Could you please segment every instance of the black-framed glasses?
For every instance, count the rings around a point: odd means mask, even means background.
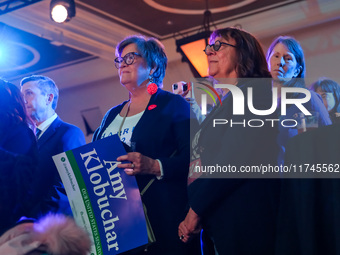
[[[115,66],[118,70],[119,69],[122,62],[124,61],[127,64],[125,65],[129,65],[133,64],[134,60],[135,60],[135,56],[142,56],[138,53],[134,52],[130,52],[128,53],[123,57],[118,57],[114,60],[115,64]]]
[[[214,44],[210,44],[209,46],[209,43],[203,51],[208,55],[209,51],[218,51],[221,47],[223,45],[227,45],[233,47],[237,48],[235,47],[237,46],[228,43],[222,42],[221,43],[218,39]]]

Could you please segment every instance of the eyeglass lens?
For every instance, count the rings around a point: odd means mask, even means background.
[[[219,50],[221,46],[221,42],[217,40],[212,46],[213,46],[214,51],[218,51]]]
[[[219,50],[221,46],[221,42],[217,40],[217,41],[214,42],[216,43],[209,45],[207,45],[204,51],[205,51],[206,54],[207,52],[207,51],[211,50],[212,47],[214,51],[218,51]]]
[[[135,56],[136,55],[132,52],[129,53],[128,53],[123,57],[117,57],[114,62],[115,62],[115,66],[118,70],[120,66],[120,65],[123,61],[127,64],[125,65],[130,65],[134,62]]]

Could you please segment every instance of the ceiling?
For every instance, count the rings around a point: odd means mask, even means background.
[[[174,40],[197,32],[202,29],[204,12],[208,7],[212,14],[211,21],[212,28],[235,25],[239,25],[255,34],[259,37],[273,35],[279,30],[285,32],[297,27],[301,28],[340,18],[339,0],[208,0],[100,0],[88,0],[76,1],[76,16],[70,22],[63,24],[58,24],[51,21],[49,17],[49,0],[43,0],[4,14],[0,15],[0,77],[4,77],[10,81],[17,82],[23,77],[32,74],[42,74],[51,76],[58,80],[61,88],[83,84],[114,76],[113,67],[114,49],[118,42],[128,35],[139,33],[158,38],[165,44],[170,61],[180,59],[180,55],[176,52]],[[1,14],[1,3],[9,0],[0,0],[0,14]],[[67,70],[68,75],[59,75]]]
[[[275,8],[300,1],[282,0],[245,0],[241,1],[237,0],[146,0],[114,1],[101,0],[82,0],[79,6],[88,10],[96,14],[109,19],[129,28],[148,35],[163,39],[178,35],[184,32],[196,30],[203,25],[203,15],[206,9],[210,10],[213,16],[213,20],[216,25],[236,17],[245,16]]]

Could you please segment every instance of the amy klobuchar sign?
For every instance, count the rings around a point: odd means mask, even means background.
[[[96,255],[117,254],[139,247],[148,243],[148,238],[144,212],[139,190],[136,181],[135,177],[127,176],[123,170],[117,167],[120,162],[116,161],[117,157],[126,153],[122,144],[117,135],[114,135],[66,152],[54,156],[53,159],[56,165],[66,190],[74,217],[77,223],[85,228],[92,236],[93,245],[91,253]]]

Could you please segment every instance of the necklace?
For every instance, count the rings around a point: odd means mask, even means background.
[[[131,100],[129,100],[129,101],[126,112],[121,123],[117,134],[118,134],[119,138],[121,138],[120,135],[121,131],[127,116],[130,108],[131,102]]]

